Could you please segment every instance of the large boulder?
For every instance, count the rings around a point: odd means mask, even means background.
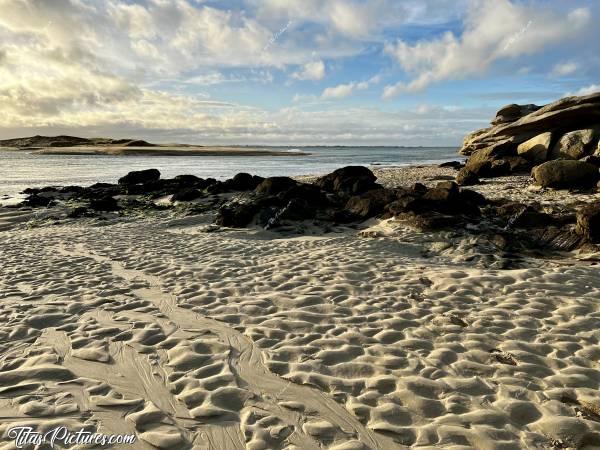
[[[378,188],[375,182],[376,177],[368,168],[361,166],[348,166],[334,171],[334,172],[319,178],[314,183],[324,190],[330,192],[334,192],[343,195],[356,195]]]
[[[532,171],[532,176],[536,184],[545,187],[560,189],[579,188],[591,187],[595,185],[600,178],[600,173],[598,167],[585,162],[573,160],[552,160],[535,167]]]
[[[542,162],[546,161],[552,141],[552,132],[547,132],[536,136],[518,145],[517,150],[517,154],[522,157],[533,162]]]
[[[156,169],[148,169],[146,170],[129,172],[128,174],[118,180],[118,184],[122,185],[143,184],[152,182],[160,180],[160,172]]]
[[[576,232],[586,240],[592,243],[600,243],[600,202],[596,202],[583,208],[577,212],[577,221]]]
[[[551,155],[552,159],[564,158],[569,159],[580,159],[588,155],[593,151],[592,147],[596,140],[597,130],[591,128],[587,129],[573,131],[565,134],[561,138],[555,145],[552,150]]]

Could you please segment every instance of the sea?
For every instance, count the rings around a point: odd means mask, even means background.
[[[123,156],[101,155],[44,155],[25,150],[9,150],[0,148],[0,204],[14,203],[22,198],[20,192],[29,187],[77,185],[85,186],[100,182],[114,183],[129,171],[153,168],[159,169],[164,179],[182,174],[190,174],[205,178],[228,179],[241,171],[262,176],[293,176],[328,173],[338,168],[349,165],[360,165],[370,167],[394,167],[421,164],[435,164],[453,160],[460,160],[457,147],[362,147],[251,147],[287,152],[290,156],[206,156],[202,155],[186,156],[151,156],[133,155]]]

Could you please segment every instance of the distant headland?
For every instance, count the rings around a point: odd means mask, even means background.
[[[219,146],[209,146],[182,144],[153,144],[144,140],[134,139],[88,138],[64,135],[54,136],[37,136],[0,140],[0,148],[15,150],[26,150],[40,154],[89,155],[133,155],[156,156],[192,156],[196,155],[215,156],[302,156],[310,153],[253,147]]]

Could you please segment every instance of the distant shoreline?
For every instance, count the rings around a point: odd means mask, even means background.
[[[114,146],[83,146],[61,147],[6,147],[2,149],[5,151],[28,151],[35,154],[48,155],[99,155],[122,156],[233,156],[307,156],[311,153],[300,151],[283,151],[254,148],[225,147],[215,146],[198,147],[192,146],[163,146],[157,145],[150,147]]]

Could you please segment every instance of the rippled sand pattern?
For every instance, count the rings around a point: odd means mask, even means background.
[[[277,239],[248,231],[202,233],[191,223],[150,220],[96,227],[66,226],[0,231],[0,411],[0,435],[17,422],[48,430],[58,424],[113,433],[136,433],[140,441],[122,448],[269,449],[438,449],[600,448],[600,345],[600,279],[598,266],[525,260],[517,270],[496,270],[489,260],[469,256],[464,243],[451,247],[442,244],[449,237],[403,232],[394,237],[374,238],[345,234],[314,238]],[[0,449],[15,448],[6,439],[0,442]]]

